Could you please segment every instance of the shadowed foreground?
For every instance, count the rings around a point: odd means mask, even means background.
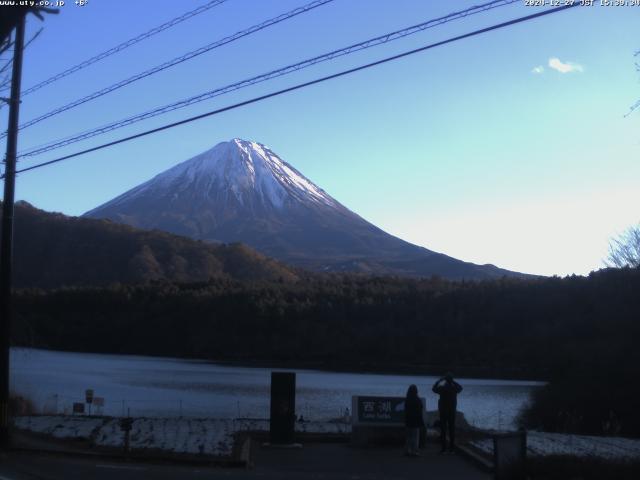
[[[482,472],[473,465],[458,455],[438,455],[436,445],[429,445],[420,458],[407,458],[402,455],[402,449],[397,447],[361,449],[352,448],[346,444],[308,444],[300,449],[277,449],[263,448],[260,443],[254,441],[252,447],[253,467],[249,469],[239,468],[220,468],[186,464],[138,463],[119,461],[106,457],[77,457],[35,453],[13,452],[6,454],[0,463],[0,477],[15,480],[38,478],[74,480],[91,478],[96,480],[109,479],[117,476],[119,480],[227,478],[247,479],[251,478],[274,479],[312,478],[377,480],[388,479],[411,479],[427,477],[431,480],[443,479],[458,480],[491,479],[490,475]]]

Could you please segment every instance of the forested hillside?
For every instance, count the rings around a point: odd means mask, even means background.
[[[181,282],[206,281],[213,278],[231,278],[241,280],[273,280],[294,281],[298,277],[291,269],[241,244],[214,244],[202,242],[159,231],[146,231],[108,221],[66,216],[62,214],[45,212],[34,207],[25,202],[18,202],[16,206],[14,234],[14,284],[18,287],[103,286],[118,283],[131,284],[162,280]]]
[[[332,275],[311,277],[302,282],[241,282],[223,279],[193,284],[154,283],[149,285],[59,289],[54,291],[26,290],[16,294],[15,344],[66,350],[164,355],[337,369],[415,371],[437,373],[453,368],[458,375],[469,375],[551,379],[603,372],[615,379],[614,372],[638,369],[640,354],[636,344],[640,335],[640,269],[605,270],[583,277],[473,282],[450,282],[438,279],[419,280]]]

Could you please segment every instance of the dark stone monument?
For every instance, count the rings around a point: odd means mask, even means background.
[[[270,443],[273,445],[288,445],[294,443],[295,420],[296,420],[295,407],[295,399],[296,377],[295,373],[287,372],[271,372],[271,394],[270,417]]]

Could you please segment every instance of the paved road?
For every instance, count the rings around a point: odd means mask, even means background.
[[[256,467],[256,474],[265,474],[269,478],[293,479],[298,478],[341,480],[399,480],[425,478],[432,480],[488,480],[494,478],[489,474],[483,473],[477,467],[458,455],[440,455],[438,446],[430,445],[423,452],[423,456],[418,458],[410,458],[403,456],[402,448],[352,448],[346,444],[315,444],[296,450],[254,448],[252,452]]]
[[[439,455],[435,446],[429,446],[421,458],[408,458],[403,456],[400,448],[354,449],[345,444],[309,444],[300,449],[269,449],[255,443],[252,449],[254,467],[250,469],[210,467],[169,464],[132,463],[98,458],[77,457],[35,453],[11,452],[0,457],[0,480],[84,480],[88,479],[103,480],[116,478],[120,480],[173,479],[194,480],[208,478],[220,479],[227,478],[241,480],[248,479],[281,480],[300,479],[349,480],[399,480],[425,478],[432,480],[490,480],[492,476],[482,472],[466,460],[456,455]]]

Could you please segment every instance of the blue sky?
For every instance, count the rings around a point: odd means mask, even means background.
[[[44,209],[79,215],[174,165],[233,136],[263,142],[343,204],[381,228],[408,241],[465,260],[545,275],[585,274],[602,266],[610,237],[640,220],[640,112],[623,117],[640,96],[640,73],[636,72],[634,53],[640,49],[640,7],[603,7],[598,5],[577,8],[454,43],[371,69],[19,176],[16,196]],[[20,138],[20,150],[75,133],[320,54],[480,3],[476,1],[337,0],[24,130]],[[302,0],[230,0],[226,3],[22,99],[22,122],[174,57],[306,3]],[[28,22],[28,36],[44,25],[44,32],[26,51],[23,80],[25,88],[85,59],[198,6],[206,1],[91,0],[82,8],[68,1],[58,16]],[[23,162],[22,167],[226,105],[499,22],[540,11],[521,2],[455,22],[202,103]],[[3,129],[6,125],[6,108],[0,111]]]

